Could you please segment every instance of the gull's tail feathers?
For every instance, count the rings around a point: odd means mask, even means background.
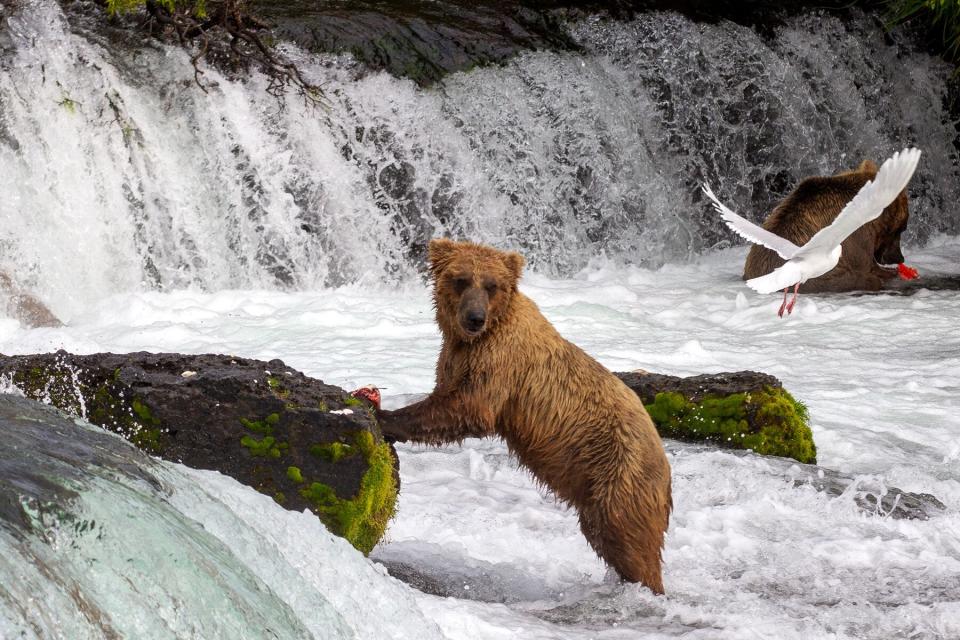
[[[768,274],[747,280],[746,284],[755,291],[762,294],[766,294],[781,290],[794,285],[803,279],[803,274],[796,264],[792,262],[788,262]]]

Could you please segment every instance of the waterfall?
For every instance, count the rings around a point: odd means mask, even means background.
[[[0,393],[0,416],[7,445],[0,453],[0,637],[84,639],[107,638],[310,638],[349,639],[379,637],[431,639],[442,637],[434,624],[425,619],[410,591],[386,577],[342,539],[331,535],[312,514],[282,511],[265,497],[218,473],[194,470],[150,458],[119,437],[34,402]]]
[[[802,14],[764,33],[730,22],[700,23],[670,12],[640,14],[630,22],[593,18],[569,25],[582,50],[526,52],[507,63],[454,74],[428,88],[362,67],[347,56],[309,55],[287,45],[308,78],[322,86],[327,102],[315,108],[290,95],[283,104],[266,93],[264,77],[232,78],[206,66],[197,86],[188,53],[172,46],[121,44],[70,22],[53,0],[28,0],[11,9],[0,26],[0,268],[66,318],[106,295],[140,289],[313,288],[356,282],[404,280],[416,276],[428,238],[446,233],[523,251],[534,270],[566,276],[598,257],[652,267],[738,242],[717,221],[696,190],[703,179],[743,214],[758,220],[803,177],[855,167],[864,158],[879,160],[910,143],[924,149],[923,163],[911,187],[912,217],[906,241],[920,244],[933,234],[960,232],[960,214],[950,206],[960,199],[957,134],[947,103],[950,68],[897,32],[886,39],[882,26],[865,14],[845,21],[828,14]]]

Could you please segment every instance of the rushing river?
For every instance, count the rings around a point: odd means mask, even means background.
[[[468,440],[462,447],[399,447],[402,482],[398,516],[369,560],[329,534],[311,514],[293,513],[223,476],[146,458],[113,436],[68,422],[43,430],[15,400],[0,399],[21,427],[0,450],[0,638],[612,638],[956,639],[960,634],[960,301],[957,289],[960,183],[954,127],[946,105],[950,68],[868,19],[802,14],[763,34],[733,23],[700,24],[672,13],[641,14],[628,23],[589,18],[570,27],[581,51],[524,53],[504,64],[454,74],[429,87],[361,69],[346,56],[300,57],[305,72],[323,85],[328,105],[317,110],[290,99],[282,110],[256,75],[240,83],[207,68],[201,92],[185,52],[156,45],[127,50],[67,21],[57,3],[35,0],[5,8],[0,35],[0,271],[47,302],[68,326],[34,330],[0,317],[0,353],[131,351],[219,352],[284,362],[324,381],[349,388],[376,382],[393,405],[430,390],[439,339],[420,269],[425,240],[444,233],[522,250],[531,266],[521,285],[562,333],[614,370],[641,368],[680,375],[749,369],[775,374],[809,409],[822,474],[787,461],[668,442],[676,502],[665,550],[665,597],[614,581],[580,535],[575,516],[534,483],[497,441]],[[745,253],[702,202],[696,188],[704,178],[742,213],[758,220],[799,178],[881,158],[911,143],[924,149],[923,161],[912,184],[907,260],[926,279],[903,295],[802,296],[792,317],[777,319],[779,300],[755,295],[737,278]],[[882,509],[865,512],[858,498],[893,487],[937,498],[923,519],[896,519]],[[834,492],[824,486],[836,474],[851,479]]]

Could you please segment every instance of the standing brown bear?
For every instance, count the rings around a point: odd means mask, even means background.
[[[907,225],[909,214],[907,194],[904,190],[877,218],[861,227],[842,243],[842,253],[837,267],[823,275],[806,281],[803,286],[807,292],[841,292],[859,290],[873,291],[881,289],[886,281],[898,275],[898,269],[880,266],[905,262],[900,246],[900,238]],[[795,190],[773,210],[763,223],[763,228],[801,247],[818,231],[831,224],[842,209],[854,197],[867,181],[876,178],[878,167],[873,161],[865,160],[856,170],[825,177],[813,177],[803,180]],[[764,276],[785,263],[773,250],[755,244],[750,250],[744,266],[743,280]]]
[[[662,593],[661,552],[672,506],[670,468],[660,439],[639,397],[610,372],[575,345],[562,338],[530,299],[516,289],[525,260],[518,254],[502,252],[486,246],[442,239],[430,242],[429,257],[437,319],[443,338],[437,368],[435,389],[426,399],[401,409],[380,412],[384,435],[397,440],[436,444],[461,441],[466,437],[500,436],[536,478],[577,509],[582,532],[597,553],[627,581],[641,582],[656,593]]]

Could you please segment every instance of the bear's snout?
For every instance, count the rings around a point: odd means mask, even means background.
[[[474,332],[476,332],[483,328],[486,320],[486,314],[481,311],[471,311],[466,314],[464,325],[467,330]]]
[[[883,248],[875,258],[879,264],[892,265],[903,263],[905,260],[898,242],[887,247]]]
[[[463,296],[458,314],[461,327],[468,336],[475,336],[482,332],[486,324],[488,298],[482,290],[469,290]]]

